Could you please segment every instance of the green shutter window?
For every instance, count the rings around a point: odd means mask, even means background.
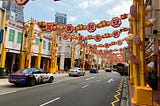
[[[35,41],[35,45],[39,45],[40,41],[40,39],[36,38]]]
[[[48,42],[48,50],[51,50],[51,44],[52,43]]]
[[[8,41],[14,42],[15,32],[15,30],[10,29],[9,32],[9,36]]]
[[[17,43],[21,43],[22,41],[22,33],[20,32],[18,32]]]
[[[47,48],[46,47],[46,42],[47,41],[43,40],[43,49]]]

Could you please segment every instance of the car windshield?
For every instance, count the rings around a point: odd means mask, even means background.
[[[17,72],[25,73],[24,74],[31,72],[32,69],[30,68],[26,68],[18,71]]]

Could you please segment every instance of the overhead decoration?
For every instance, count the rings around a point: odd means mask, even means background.
[[[116,30],[112,32],[112,36],[115,38],[118,38],[120,35],[120,31]]]
[[[114,29],[115,28],[119,27],[122,23],[121,19],[122,20],[123,20],[127,18],[128,18],[128,14],[124,14],[120,15],[120,18],[118,17],[111,18],[113,19],[110,21],[105,20],[101,21],[100,22],[96,24],[93,22],[91,22],[86,25],[80,24],[76,26],[71,25],[73,24],[61,25],[55,22],[53,22],[53,26],[52,30],[65,30],[65,32],[70,33],[74,32],[72,31],[78,32],[76,31],[87,30],[89,32],[94,32],[97,28],[101,28],[106,27],[111,25]],[[40,26],[42,28],[46,27],[46,23],[44,22],[38,22],[38,26]]]
[[[23,6],[28,3],[29,0],[15,0],[18,5]]]
[[[96,29],[96,24],[94,22],[90,22],[87,26],[88,33],[89,32],[94,32]]]
[[[72,24],[67,24],[65,28],[65,32],[68,33],[72,33],[74,30],[74,26],[73,28]]]
[[[95,36],[95,40],[96,42],[100,42],[102,39],[101,35],[100,34],[96,34]]]
[[[84,39],[84,36],[80,35],[79,34],[78,39],[80,42],[84,41],[85,37]]]
[[[53,23],[52,22],[48,23],[50,22],[46,23],[46,31],[51,32],[53,29]]]
[[[111,26],[115,28],[119,27],[122,23],[120,18],[119,17],[115,17],[113,18],[112,18],[111,22]]]
[[[118,32],[118,30],[112,32],[115,32],[111,34],[107,33],[103,34],[104,35],[96,34],[95,36],[91,35],[83,36],[82,34],[81,37],[82,35],[85,41],[86,40],[95,40],[96,42],[100,42],[102,39],[114,37],[114,38],[118,38],[120,35],[120,33],[125,32],[129,30],[129,28],[123,27],[125,28],[121,28]],[[68,35],[70,39],[79,39],[79,36],[78,38],[79,35],[70,35],[70,33],[67,33],[63,32],[65,33],[59,32],[57,32],[57,35],[60,36],[64,36],[64,33],[66,37],[66,33]]]
[[[69,39],[69,35],[65,34],[63,36],[63,40],[68,40]]]

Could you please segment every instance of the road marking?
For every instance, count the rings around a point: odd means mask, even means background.
[[[13,93],[18,91],[10,91],[8,92],[4,92],[0,94],[1,95],[3,95]]]
[[[89,77],[91,78],[87,78],[86,80],[94,79],[96,77]]]
[[[99,82],[101,80],[99,79],[96,81]]]
[[[85,88],[89,86],[90,85],[86,85],[81,88]]]
[[[60,99],[60,97],[58,97],[54,99],[43,104],[39,105],[40,106],[44,106],[50,103]]]
[[[107,83],[111,83],[110,82],[115,80],[111,79],[107,81],[109,82]]]

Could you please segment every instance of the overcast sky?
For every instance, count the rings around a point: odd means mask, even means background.
[[[55,2],[52,0],[29,0],[29,1],[24,7],[24,13],[25,21],[28,21],[31,17],[35,19],[37,21],[55,21],[55,13],[58,12],[67,14],[67,23],[75,26],[79,24],[83,24],[87,25],[89,22],[93,22],[97,23],[103,20],[107,20],[109,21],[114,17],[119,16],[125,13],[129,13],[129,10],[133,0],[63,0]],[[116,30],[115,28],[111,27],[104,27],[106,28],[97,29],[94,33],[90,33],[87,31],[83,31],[79,32],[81,33],[85,36],[92,34],[93,35],[97,34],[112,33],[112,31]],[[127,36],[127,33],[122,33],[119,38],[107,40],[105,39],[98,43],[104,44],[106,42],[117,41],[118,39],[122,39]],[[123,27],[129,27],[128,20],[128,19],[122,21],[122,25],[117,29],[119,29]],[[97,43],[94,41],[92,41],[92,43]]]

